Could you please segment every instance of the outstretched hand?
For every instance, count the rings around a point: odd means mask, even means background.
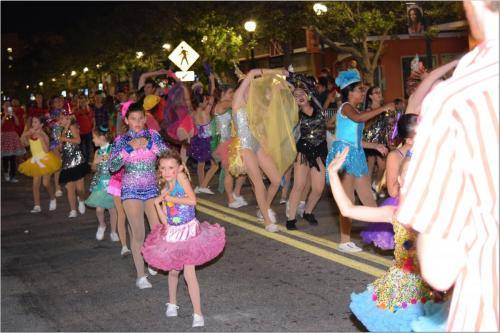
[[[329,165],[328,168],[328,172],[331,173],[337,173],[341,168],[347,156],[349,151],[349,147],[345,147],[343,151],[341,153],[337,153],[335,157]]]

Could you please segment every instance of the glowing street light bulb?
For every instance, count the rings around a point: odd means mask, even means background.
[[[319,16],[327,12],[327,6],[321,3],[316,3],[313,5],[313,9],[315,13]]]
[[[45,84],[41,81],[39,83],[40,88],[41,87]]]
[[[256,22],[252,20],[245,22],[244,27],[246,31],[250,32],[254,32],[256,29]]]
[[[171,49],[171,45],[168,43],[166,43],[162,45],[162,48],[167,51],[169,51]]]
[[[13,51],[14,50],[10,47],[8,47],[7,50],[8,53],[12,53]]]
[[[85,73],[89,71],[88,67],[84,67],[83,70],[84,74]]]
[[[52,78],[51,80],[52,82],[56,82],[56,78]]]
[[[29,89],[30,87],[30,85],[26,85],[26,89]]]
[[[101,68],[102,65],[100,64],[96,64],[96,68],[98,69]]]
[[[72,70],[74,71],[71,71],[71,76],[75,76],[77,74],[76,71]]]
[[[141,59],[144,55],[145,54],[141,51],[137,51],[136,53],[136,57],[137,59]]]

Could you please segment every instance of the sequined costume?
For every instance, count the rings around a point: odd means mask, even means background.
[[[332,147],[328,153],[326,165],[328,166],[335,157],[336,153],[341,153],[347,145],[349,148],[349,152],[342,167],[347,173],[357,177],[361,177],[369,173],[365,155],[362,146],[362,134],[364,123],[360,122],[355,122],[342,114],[342,109],[348,103],[343,103],[339,109],[336,116],[336,140],[333,142]],[[326,179],[329,184],[328,170],[327,169]]]
[[[137,133],[131,130],[119,138],[113,145],[109,161],[109,168],[112,173],[118,172],[123,166],[125,170],[122,179],[121,199],[125,200],[129,199],[146,200],[156,197],[158,193],[156,177],[156,158],[163,152],[168,149],[158,132],[150,129],[145,129]],[[145,148],[134,150],[130,144],[130,140],[144,138],[148,142]]]
[[[319,109],[313,106],[313,113],[309,116],[301,111],[300,116],[299,124],[300,128],[300,137],[296,144],[297,152],[302,154],[301,163],[307,163],[310,167],[314,167],[319,171],[320,169],[316,159],[319,157],[324,165],[328,152],[326,138],[326,122],[324,117]]]
[[[121,197],[121,189],[122,179],[124,172],[124,168],[122,167],[119,171],[112,174],[109,181],[107,191],[107,193],[113,196],[120,197]],[[121,136],[117,136],[113,144],[114,145],[115,143],[120,141]],[[108,163],[108,170],[109,168],[109,161]]]
[[[101,207],[106,209],[110,209],[115,207],[114,203],[113,198],[110,194],[108,194],[107,190],[111,176],[109,170],[107,161],[105,159],[96,165],[96,171],[91,181],[90,188],[91,193],[85,202],[87,206],[94,207]],[[103,157],[110,155],[112,146],[108,144],[104,147],[100,147],[97,152],[97,155]]]
[[[175,270],[182,270],[185,265],[201,265],[215,258],[223,251],[225,244],[225,229],[217,224],[212,225],[207,222],[199,223],[195,215],[195,206],[180,204],[175,204],[171,202],[164,202],[167,220],[167,224],[158,224],[154,226],[152,232],[148,235],[142,248],[142,253],[145,260],[150,266],[166,271]],[[185,192],[181,185],[177,181],[169,196],[181,198],[186,196]]]
[[[214,116],[217,124],[217,132],[220,138],[220,142],[218,146],[215,151],[214,155],[220,160],[223,167],[227,169],[229,162],[228,163],[229,154],[228,152],[232,137],[231,135],[232,129],[232,111],[230,107],[224,112],[226,113]]]
[[[430,305],[426,306],[428,310],[424,310],[424,305],[429,302],[434,303],[434,298],[430,288],[423,280],[420,274],[416,251],[416,232],[407,229],[395,220],[393,226],[395,234],[395,257],[394,264],[389,271],[369,285],[365,291],[359,294],[351,293],[350,309],[369,331],[382,332],[410,332],[412,323],[424,315],[429,316],[433,314],[428,312]],[[440,305],[436,303],[432,308],[432,312],[440,310]]]
[[[196,129],[194,122],[184,101],[184,89],[182,83],[178,82],[168,91],[167,100],[163,112],[163,119],[161,122],[161,126],[170,137],[178,141],[177,130],[181,127],[187,134],[194,130],[194,135],[196,135]]]
[[[19,165],[18,171],[23,174],[30,177],[49,175],[57,171],[61,168],[61,160],[51,152],[45,152],[43,148],[42,143],[40,139],[32,140],[30,137],[29,142],[32,157]]]
[[[80,147],[80,144],[76,144],[69,142],[64,142],[62,145],[62,168],[59,179],[59,184],[64,184],[69,182],[76,181],[84,177],[90,170],[89,166],[86,162]],[[74,134],[72,132],[70,127],[65,133],[65,137],[70,139],[74,138]]]
[[[363,140],[367,142],[374,143],[382,144],[385,146],[387,146],[391,136],[394,122],[395,115],[389,112],[385,112],[375,117],[369,127],[365,127],[363,134]],[[377,156],[384,157],[378,150],[374,149],[370,149],[366,148],[368,149],[364,149],[366,156]]]
[[[197,131],[197,135],[192,138],[190,143],[190,147],[188,152],[189,156],[198,162],[206,162],[211,160],[211,141],[212,137],[211,128],[211,123],[209,123],[200,125],[196,125]]]
[[[251,132],[249,127],[248,120],[247,110],[243,107],[236,112],[236,121],[237,131],[240,143],[241,149],[249,149],[256,153],[260,147],[260,146],[256,139]]]
[[[61,135],[64,128],[64,127],[59,124],[58,120],[62,111],[58,109],[54,109],[50,111],[49,115],[48,126],[50,130],[50,140],[49,149],[52,150],[56,149],[60,143],[59,139]]]

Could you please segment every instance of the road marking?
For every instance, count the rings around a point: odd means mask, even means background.
[[[280,229],[280,231],[294,236],[338,251],[339,244],[324,238],[308,234],[308,233],[300,231],[290,231],[282,226],[278,226]],[[198,203],[221,211],[232,215],[251,222],[259,223],[257,217],[214,203],[208,200],[197,198]],[[393,265],[392,260],[381,257],[381,256],[370,253],[364,251],[359,253],[348,253],[350,255],[364,259],[387,267],[391,267]]]
[[[263,228],[240,220],[233,216],[228,216],[222,212],[211,209],[203,205],[197,205],[197,210],[202,213],[204,213],[226,222],[237,226],[257,234],[277,241],[288,245],[323,258],[357,270],[376,277],[382,276],[385,272],[385,271],[361,262],[348,258],[314,246],[309,244],[283,235],[279,233],[272,233],[267,231]]]

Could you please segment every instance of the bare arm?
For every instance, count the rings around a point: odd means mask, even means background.
[[[22,134],[20,138],[21,141],[24,146],[29,146],[29,137],[30,137],[32,133],[31,129],[25,129],[25,130]]]
[[[398,152],[393,151],[387,156],[386,169],[386,177],[387,189],[390,196],[394,198],[399,195],[400,186],[398,180],[399,170],[401,161],[401,157],[400,157]]]
[[[181,198],[177,197],[173,197],[168,195],[165,196],[165,200],[177,204],[189,205],[194,206],[196,205],[196,198],[195,194],[187,177],[184,173],[180,173],[182,174],[179,174],[177,180],[184,190],[186,196]]]
[[[367,111],[359,113],[349,104],[345,104],[342,110],[343,115],[356,122],[365,122],[384,112],[391,111],[389,110],[394,110],[394,103],[389,103],[374,110]]]
[[[368,149],[373,149],[379,151],[383,156],[387,155],[388,151],[387,147],[386,147],[382,144],[377,143],[373,143],[365,141],[362,141],[362,147]]]
[[[353,204],[343,189],[338,173],[347,156],[349,149],[346,147],[341,154],[338,154],[328,167],[329,176],[332,192],[336,202],[343,216],[365,222],[392,222],[392,220],[396,207],[390,206],[374,207],[358,206]]]
[[[145,82],[148,78],[153,77],[155,77],[163,74],[167,74],[167,71],[163,69],[155,71],[144,73],[141,75],[138,83],[138,90],[142,88],[145,84]]]
[[[277,74],[288,75],[287,71],[283,69],[253,69],[249,71],[249,72],[234,94],[232,106],[232,110],[237,110],[246,104],[244,97],[245,93],[249,89],[251,81],[258,75],[271,74]]]
[[[163,196],[161,195],[155,199],[155,208],[162,224],[168,225],[165,211],[164,210],[162,207],[162,204],[161,204]]]

